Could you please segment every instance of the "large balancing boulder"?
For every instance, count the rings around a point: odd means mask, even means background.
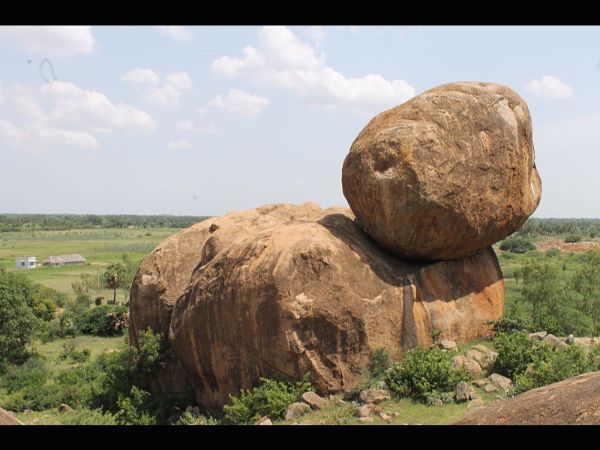
[[[344,195],[363,228],[380,246],[402,258],[418,260],[447,260],[463,257],[498,241],[517,230],[536,209],[541,199],[541,182],[535,165],[531,121],[527,105],[515,92],[505,86],[489,83],[462,82],[443,85],[427,91],[401,105],[381,113],[369,122],[354,141],[343,165],[342,183]]]
[[[135,278],[131,294],[131,332],[134,343],[139,330],[149,327],[167,335],[176,360],[170,372],[164,372],[160,389],[175,385],[167,378],[184,376],[193,386],[198,403],[207,407],[219,407],[229,401],[229,395],[254,386],[262,376],[284,376],[298,379],[308,372],[319,392],[326,393],[353,388],[375,349],[385,348],[394,359],[417,345],[431,345],[431,330],[440,330],[444,338],[465,342],[485,335],[490,331],[487,322],[501,317],[504,303],[504,284],[495,254],[489,247],[462,259],[430,263],[407,263],[383,251],[361,230],[349,208],[320,209],[316,204],[306,203],[301,205],[272,205],[207,220],[177,234],[160,245],[142,264]],[[178,282],[169,281],[177,273]]]

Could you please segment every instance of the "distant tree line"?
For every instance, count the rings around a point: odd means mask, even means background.
[[[569,219],[547,218],[542,219],[538,218],[529,218],[517,233],[523,237],[548,236],[552,236],[568,234],[573,235],[579,235],[592,238],[600,236],[600,219]]]
[[[77,229],[102,228],[125,228],[129,227],[148,228],[185,228],[210,217],[211,216],[185,216],[163,215],[94,215],[88,214],[84,215],[64,214],[0,214],[0,232],[17,231],[51,231]]]

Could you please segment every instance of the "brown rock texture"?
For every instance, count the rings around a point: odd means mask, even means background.
[[[536,209],[541,199],[541,182],[535,166],[530,115],[525,101],[508,87],[490,83],[461,82],[443,85],[427,91],[401,105],[386,111],[373,118],[356,138],[343,164],[342,187],[347,201],[366,232],[383,248],[404,259],[425,260],[444,260],[460,258],[495,243],[517,230]]]
[[[600,372],[591,372],[556,383],[529,391],[510,399],[469,413],[456,424],[465,425],[564,425],[587,424],[600,425]]]
[[[23,425],[23,423],[16,418],[12,413],[0,407],[0,426],[3,425]]]
[[[322,209],[310,202],[300,205],[271,205],[243,212],[235,212],[199,223],[166,240],[140,265],[131,292],[131,339],[136,342],[138,331],[149,327],[168,336],[174,356],[173,364],[164,370],[159,389],[177,391],[186,379],[192,383],[199,405],[216,408],[228,402],[228,395],[253,386],[261,376],[286,375],[297,379],[310,371],[313,383],[321,394],[351,389],[375,349],[385,348],[393,359],[418,344],[431,345],[430,330],[440,330],[444,338],[462,343],[489,333],[487,321],[500,318],[504,302],[504,284],[495,254],[489,247],[459,260],[430,263],[408,264],[383,251],[358,226],[348,208]]]

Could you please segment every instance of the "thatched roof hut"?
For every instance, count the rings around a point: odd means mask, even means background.
[[[86,264],[86,259],[82,255],[78,254],[73,254],[69,255],[51,256],[44,261],[43,266],[53,266],[76,265]]]

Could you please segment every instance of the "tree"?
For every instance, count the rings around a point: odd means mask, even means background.
[[[24,362],[27,358],[26,346],[34,337],[42,321],[36,316],[34,308],[34,287],[25,277],[16,275],[0,270],[0,372],[4,365],[12,363],[19,364]]]
[[[600,321],[600,252],[594,252],[590,252],[586,262],[576,272],[573,278],[572,283],[573,289],[581,296],[581,300],[579,306],[583,313],[591,317],[594,336],[598,336]]]
[[[107,287],[113,289],[113,304],[116,304],[116,291],[123,283],[127,275],[127,268],[123,263],[117,262],[109,265],[105,271],[103,276]]]
[[[92,282],[90,274],[82,273],[80,276],[80,281],[74,282],[71,285],[72,288],[76,295],[77,301],[84,302],[89,308],[91,301],[90,292],[93,287],[93,282]]]

